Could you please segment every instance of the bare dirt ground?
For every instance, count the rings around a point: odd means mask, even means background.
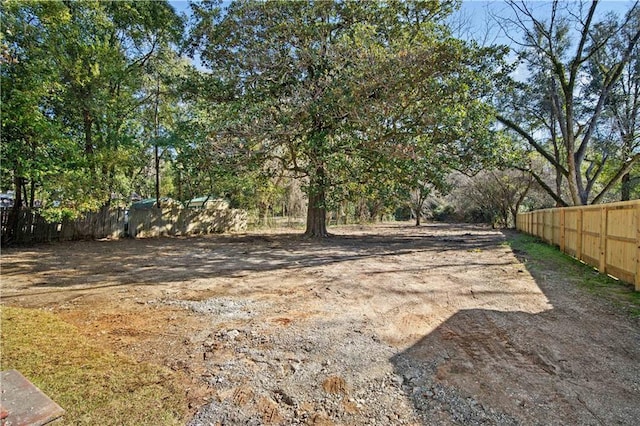
[[[501,232],[483,227],[429,224],[418,228],[403,224],[331,228],[336,237],[318,242],[284,231],[257,234],[65,243],[2,251],[2,304],[50,309],[108,348],[185,373],[185,386],[194,414],[189,424],[316,424],[320,425],[413,424],[635,424],[640,416],[640,322],[578,287],[563,270],[529,271],[526,259],[513,253]]]

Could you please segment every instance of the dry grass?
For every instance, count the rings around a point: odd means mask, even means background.
[[[183,390],[177,388],[174,372],[154,365],[139,363],[125,356],[109,353],[87,340],[72,326],[64,322],[51,313],[44,311],[1,306],[1,343],[0,366],[1,370],[16,369],[66,410],[66,415],[58,424],[81,425],[162,425],[183,424],[187,413],[187,405]]]
[[[525,262],[530,271],[534,276],[545,271],[565,271],[566,279],[573,281],[579,286],[605,300],[609,301],[634,317],[640,317],[640,292],[634,291],[634,286],[600,273],[591,266],[580,262],[574,258],[562,252],[556,247],[548,244],[535,237],[519,233],[512,233],[507,243],[515,250],[526,254]]]

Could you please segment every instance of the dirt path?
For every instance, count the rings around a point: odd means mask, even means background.
[[[504,242],[504,235],[496,230],[468,226],[387,224],[378,226],[333,228],[338,236],[318,243],[287,233],[74,243],[5,250],[2,255],[2,304],[52,309],[93,339],[134,357],[185,372],[191,379],[187,391],[196,414],[190,424],[483,424],[633,424],[640,415],[640,323],[574,286],[563,271],[549,270],[533,275]]]

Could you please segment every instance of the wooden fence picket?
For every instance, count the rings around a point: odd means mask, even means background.
[[[607,274],[634,284],[636,290],[640,292],[640,200],[599,205],[559,208],[520,213],[516,221],[518,230],[537,237],[558,247],[563,251]],[[556,219],[559,214],[559,226]]]

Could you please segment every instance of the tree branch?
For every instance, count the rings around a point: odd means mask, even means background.
[[[561,170],[564,175],[567,176],[568,172],[566,168],[562,165],[549,153],[539,144],[535,140],[532,136],[531,136],[519,126],[510,120],[498,114],[496,118],[503,124],[516,132],[528,141],[530,145],[534,147],[534,149],[547,159],[552,165]]]
[[[546,184],[542,178],[530,169],[525,168],[517,166],[513,167],[524,172],[530,173],[531,175],[536,181],[554,200],[558,204],[562,207],[568,206],[568,203],[563,200],[559,194],[556,194],[554,190]]]
[[[625,163],[618,171],[615,175],[600,192],[593,200],[591,204],[598,204],[606,193],[610,190],[612,186],[616,184],[631,168],[634,164],[640,160],[640,153],[636,154],[627,161]]]
[[[578,69],[580,65],[584,60],[582,57],[585,45],[587,41],[588,36],[592,21],[598,4],[598,0],[594,0],[591,5],[589,11],[587,15],[586,21],[583,25],[579,43],[576,52],[575,56],[571,63],[571,78],[574,79],[577,74]]]
[[[614,84],[620,77],[623,71],[625,65],[630,59],[632,53],[640,37],[640,30],[638,30],[629,42],[620,61],[613,67],[605,77],[604,86],[593,114],[587,130],[577,151],[576,152],[576,158],[581,158],[585,155],[591,136],[595,130],[598,119],[604,107],[607,98]]]

